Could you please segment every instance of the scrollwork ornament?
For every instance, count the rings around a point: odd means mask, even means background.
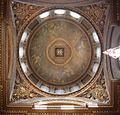
[[[44,7],[40,6],[30,5],[20,3],[18,2],[14,2],[14,4],[12,6],[13,11],[15,20],[15,22],[17,34],[20,28],[25,22],[27,20],[36,12],[42,8]]]
[[[97,84],[95,84],[95,88],[90,92],[92,95],[93,100],[94,99],[98,99],[98,100],[103,102],[103,100],[104,102],[107,97],[107,94],[105,90],[101,85]]]
[[[17,76],[15,83],[14,92],[12,97],[11,102],[14,102],[21,99],[29,99],[38,97],[42,97],[43,96],[37,93],[31,88],[29,84],[28,84],[24,81],[22,80]]]
[[[83,7],[76,7],[79,8],[81,10],[91,18],[96,24],[99,28],[101,32],[102,33],[103,33],[105,21],[106,15],[107,5],[104,3],[100,3],[102,4],[95,4],[89,5],[85,7],[81,6]]]
[[[109,102],[109,96],[106,90],[105,82],[104,78],[104,74],[102,70],[100,77],[96,82],[97,83],[94,83],[92,87],[87,90],[87,91],[77,97],[83,97],[94,100],[105,103]]]

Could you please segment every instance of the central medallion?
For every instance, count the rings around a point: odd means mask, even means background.
[[[64,57],[64,48],[55,48],[55,56],[58,57]]]
[[[72,48],[70,44],[68,43],[69,42],[61,38],[58,38],[53,41],[51,41],[47,48],[47,57],[49,61],[53,64],[58,65],[62,65],[66,64],[71,60],[72,56]]]

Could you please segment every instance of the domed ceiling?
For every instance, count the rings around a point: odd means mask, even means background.
[[[52,4],[49,6],[48,4],[44,5],[39,2],[39,4],[32,4],[32,1],[29,1],[30,4],[19,2],[12,1],[11,6],[11,12],[10,24],[5,24],[4,31],[5,37],[3,37],[4,44],[1,52],[8,53],[3,61],[4,65],[5,63],[6,70],[1,71],[6,74],[2,79],[3,79],[1,87],[1,91],[4,92],[0,99],[3,99],[3,105],[7,110],[7,115],[10,109],[15,115],[21,111],[26,114],[36,112],[42,114],[46,114],[46,110],[50,113],[59,110],[58,113],[64,109],[64,114],[70,114],[70,112],[85,113],[96,113],[100,112],[102,115],[103,111],[107,113],[109,108],[112,113],[117,109],[111,109],[112,104],[119,104],[113,101],[114,95],[111,96],[112,92],[117,92],[117,88],[116,81],[110,80],[112,77],[112,71],[109,71],[111,62],[107,58],[103,56],[101,52],[107,48],[109,44],[105,41],[111,38],[106,39],[109,34],[106,21],[107,22],[109,11],[109,6],[107,1],[107,3],[102,0],[93,2],[92,4],[91,1],[86,1],[84,5],[80,3],[68,5],[67,3],[62,6],[62,4]],[[119,96],[115,96],[118,101]],[[65,112],[67,108],[68,113]],[[7,68],[7,62],[9,63]],[[7,74],[8,70],[10,72]]]
[[[80,14],[76,12],[66,9],[52,9],[54,10],[49,10],[44,12],[38,16],[33,19],[31,23],[28,24],[21,37],[21,39],[19,45],[19,56],[20,64],[25,75],[27,79],[35,85],[39,90],[43,90],[47,93],[59,95],[63,95],[75,92],[85,88],[85,86],[91,82],[96,76],[96,73],[99,68],[100,61],[101,55],[101,46],[98,35],[97,34],[94,28],[90,22]]]
[[[29,49],[28,47],[29,52],[28,54],[29,60],[31,67],[37,75],[40,78],[44,80],[49,83],[57,85],[64,85],[74,81],[83,74],[86,70],[89,64],[91,57],[91,48],[89,40],[86,35],[84,31],[83,33],[78,26],[72,22],[68,21],[70,20],[60,19],[54,19],[56,20],[47,21],[43,26],[42,24],[34,34],[31,40],[28,45],[29,45]]]
[[[113,2],[114,0],[69,0],[70,1],[62,0],[11,0],[13,1],[3,0],[0,5],[1,7],[2,20],[0,26],[1,35],[2,37],[0,41],[0,64],[1,71],[0,74],[1,81],[0,88],[0,113],[3,114],[42,114],[50,115],[59,114],[63,115],[78,114],[120,114],[120,96],[119,69],[117,60],[114,60],[107,56],[103,56],[101,52],[111,47],[119,45],[115,42],[119,40],[119,27],[112,24],[117,24],[117,15],[114,15],[119,8],[119,2]]]

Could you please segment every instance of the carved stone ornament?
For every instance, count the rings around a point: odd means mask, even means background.
[[[21,80],[21,79],[18,74],[15,82],[15,86],[14,89],[13,96],[11,100],[12,102],[22,99],[27,99],[39,97],[41,97],[43,96],[39,94],[34,91],[25,81]]]
[[[103,33],[105,21],[106,15],[106,13],[105,13],[107,9],[107,5],[103,3],[99,4],[89,5],[85,7],[84,6],[80,7],[76,7],[79,8],[81,10],[91,18],[96,24],[99,28],[101,32],[102,33]]]
[[[20,28],[25,22],[25,21],[29,19],[29,17],[42,8],[44,7],[41,6],[29,5],[16,2],[12,2],[12,7],[15,19],[16,30],[17,32],[17,34]]]
[[[101,102],[108,102],[109,100],[109,96],[106,90],[105,81],[103,75],[103,71],[100,77],[94,85],[93,83],[93,86],[81,95],[79,95],[79,97],[83,97],[94,100]]]
[[[102,101],[106,101],[107,95],[107,94],[103,86],[98,84],[95,84],[94,88],[93,86],[91,91],[90,94],[91,94],[93,99],[99,99],[97,100],[104,102]],[[87,96],[88,98],[88,95]]]
[[[13,14],[14,12],[15,21],[17,32],[19,31],[20,27],[24,24],[26,20],[29,20],[29,17],[33,15],[35,12],[39,11],[39,10],[44,8],[44,6],[39,6],[23,4],[18,2],[13,2],[12,4]],[[99,3],[101,4],[88,5],[84,7],[85,6],[76,7],[79,9],[89,16],[90,19],[91,17],[90,21],[92,19],[96,24],[99,28],[102,33],[103,33],[105,21],[106,14],[105,14],[107,7],[108,6],[104,3]]]

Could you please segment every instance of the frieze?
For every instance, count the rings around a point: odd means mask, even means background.
[[[6,115],[11,115],[9,114],[13,115],[20,114],[24,115],[22,114],[27,115],[103,115],[107,114],[108,115],[109,114],[114,115],[112,114],[117,115],[119,115],[119,112],[108,110],[104,111],[106,110],[101,111],[101,110],[96,111],[96,110],[91,111],[87,112],[85,111],[79,112],[81,111],[77,112],[74,111],[73,113],[73,111],[69,112],[60,111],[56,112],[57,111],[47,112],[42,111],[38,112],[34,112],[24,111],[20,110],[22,111],[12,110],[11,111],[9,110],[5,111],[2,111],[2,113]]]

